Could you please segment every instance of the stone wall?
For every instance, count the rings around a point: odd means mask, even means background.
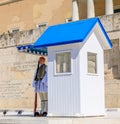
[[[31,89],[31,84],[35,68],[37,63],[35,62],[37,61],[36,57],[28,54],[29,55],[22,53],[18,53],[15,47],[10,47],[12,48],[0,49],[0,86],[0,109],[15,108],[28,108],[32,106],[33,106],[33,97],[34,95],[32,87]]]
[[[17,109],[17,108],[21,109],[26,108],[31,108],[32,110],[34,103],[34,92],[32,86],[31,86],[34,74],[34,72],[36,68],[39,55],[26,54],[26,53],[21,52],[21,53],[17,51],[16,46],[19,45],[31,43],[33,43],[40,35],[41,34],[40,29],[36,29],[32,30],[20,32],[19,32],[12,34],[2,34],[0,37],[0,109]],[[40,104],[37,105],[40,106]]]
[[[16,48],[17,45],[27,44],[29,43],[33,43],[40,35],[41,34],[40,29],[35,29],[33,30],[25,31],[21,32],[5,34],[1,34],[0,37],[0,109],[8,109],[27,108],[31,109],[33,108],[34,100],[34,92],[32,86],[31,86],[35,69],[38,61],[39,55],[35,55],[23,53],[18,52]],[[120,107],[120,52],[119,48],[120,30],[120,14],[113,14],[115,15],[104,16],[100,17],[102,23],[107,31],[110,38],[113,42],[113,49],[105,51],[105,58],[104,56],[105,62],[105,89],[106,107]]]
[[[104,61],[105,59],[105,73],[104,71],[105,75],[105,95],[106,107],[111,107],[113,108],[120,107],[120,13],[116,13],[118,14],[115,14],[107,16],[102,16],[100,17],[101,21],[107,32],[113,44],[113,48],[109,50],[105,50]]]

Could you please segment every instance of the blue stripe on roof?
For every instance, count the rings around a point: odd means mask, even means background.
[[[38,39],[33,45],[35,47],[44,47],[58,45],[73,43],[78,42],[83,42],[86,37],[92,29],[96,23],[99,19],[97,18],[89,18],[91,19],[77,21],[63,24],[56,25],[48,27],[46,30]]]

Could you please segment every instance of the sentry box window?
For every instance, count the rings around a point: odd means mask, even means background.
[[[56,53],[56,74],[70,73],[71,73],[71,52],[58,52],[60,53]]]
[[[88,60],[88,73],[91,73],[96,74],[97,72],[97,54],[96,53],[92,53],[88,52],[87,54]]]

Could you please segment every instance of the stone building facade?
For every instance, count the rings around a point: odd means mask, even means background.
[[[0,19],[1,17],[0,24],[0,34],[4,32],[5,33],[9,31],[12,32],[12,30],[15,31],[19,29],[21,31],[25,30],[34,29],[40,25],[46,24],[49,25],[55,24],[62,23],[66,21],[66,19],[71,17],[72,9],[72,1],[70,0],[52,0],[52,3],[51,0],[0,0]]]
[[[105,13],[105,0],[82,0],[78,0],[76,5],[76,0],[70,1],[72,0],[52,0],[53,2],[50,0],[14,0],[16,1],[10,0],[1,0],[0,5],[0,37],[0,109],[33,109],[34,101],[34,92],[31,86],[35,69],[36,68],[39,55],[34,55],[30,54],[20,53],[17,51],[16,46],[24,44],[34,43],[41,34],[47,26],[60,23],[64,23],[67,21],[71,21],[71,17],[75,20],[82,19],[90,17],[99,16],[100,19],[113,43],[113,49],[105,51],[105,58],[104,56],[105,62],[105,95],[106,107],[117,108],[115,107],[120,107],[120,48],[120,13],[113,13],[116,9],[119,11],[120,4],[120,0],[106,0],[108,3],[111,1],[110,8],[108,9],[110,13]],[[93,14],[87,14],[87,4],[95,9],[91,13]],[[76,13],[73,16],[72,13]],[[78,14],[77,12],[78,9]]]

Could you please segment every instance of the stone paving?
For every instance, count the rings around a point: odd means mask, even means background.
[[[60,118],[56,117],[52,118],[53,117],[33,117],[32,115],[30,116],[31,115],[17,116],[9,115],[5,116],[1,115],[0,118],[0,124],[120,124],[120,111],[116,110],[111,110],[113,111],[109,110],[111,111],[107,111],[105,116],[103,117],[91,117],[75,118],[59,117]]]

